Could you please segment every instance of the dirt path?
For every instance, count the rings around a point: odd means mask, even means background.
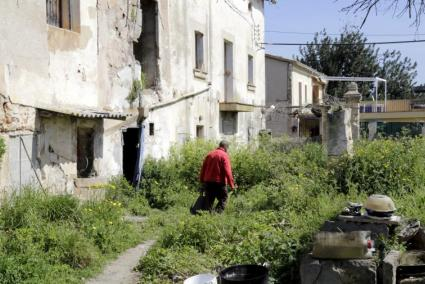
[[[107,265],[101,274],[94,278],[87,281],[86,284],[132,284],[137,283],[141,274],[132,270],[138,265],[140,258],[144,256],[152,245],[154,244],[155,240],[149,240],[133,248],[129,249],[123,253],[115,260]]]

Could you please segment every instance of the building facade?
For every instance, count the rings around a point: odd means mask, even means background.
[[[269,110],[266,120],[266,128],[271,130],[273,136],[279,136],[286,135],[292,137],[316,137],[320,136],[320,122],[318,117],[311,112],[312,106],[321,104],[327,83],[323,74],[297,61],[277,56],[266,54],[266,105]]]
[[[264,126],[264,120],[261,111],[265,104],[265,60],[262,46],[264,31],[264,0],[187,1],[183,0],[163,0],[159,1],[142,1],[143,21],[143,31],[139,43],[136,47],[136,58],[140,60],[142,67],[144,89],[141,103],[149,112],[145,121],[145,154],[157,158],[166,156],[171,146],[193,138],[220,139],[224,138],[244,142],[254,138]],[[129,133],[128,137],[136,135]]]
[[[138,2],[123,0],[113,1],[45,0],[11,1],[0,1],[0,55],[0,134],[6,143],[7,149],[0,166],[0,188],[16,188],[29,183],[40,185],[53,191],[73,193],[80,180],[105,177],[120,174],[122,170],[121,134],[114,127],[129,116],[123,111],[129,107],[126,101],[133,79],[140,76],[140,64],[136,61],[133,50],[133,42],[139,38],[141,15]]]
[[[130,179],[133,174],[139,143],[139,122],[142,115],[145,132],[143,147],[145,156],[166,157],[171,146],[193,138],[226,139],[246,142],[255,137],[266,123],[262,111],[265,104],[265,56],[261,44],[264,40],[264,0],[187,1],[183,0],[118,0],[114,1],[48,0],[7,1],[0,2],[0,55],[0,135],[6,141],[7,152],[0,163],[0,189],[17,187],[33,182],[57,192],[75,193],[79,188],[102,182],[114,175],[124,174]]]

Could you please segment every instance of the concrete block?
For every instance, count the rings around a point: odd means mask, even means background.
[[[377,265],[373,259],[347,260],[320,260],[312,258],[311,254],[307,254],[302,261],[300,271],[302,284],[359,284],[357,283],[366,284],[377,284]]]
[[[389,235],[389,230],[388,226],[384,224],[364,223],[349,222],[341,221],[326,221],[323,225],[320,231],[333,232],[342,232],[365,231],[371,231],[371,240],[377,240],[379,236],[388,237]]]
[[[396,271],[399,264],[400,255],[400,251],[390,251],[386,256],[383,261],[382,268],[382,283],[385,284],[396,284]]]

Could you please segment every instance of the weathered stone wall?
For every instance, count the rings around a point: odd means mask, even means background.
[[[265,121],[260,109],[265,105],[265,74],[264,51],[259,44],[263,41],[264,29],[263,0],[252,1],[252,10],[248,10],[248,1],[232,1],[234,7],[223,1],[210,0],[206,1],[162,0],[158,2],[158,62],[159,72],[157,85],[144,92],[143,104],[150,107],[175,100],[190,94],[200,93],[194,97],[165,107],[152,109],[145,123],[147,128],[150,123],[155,124],[155,135],[151,136],[146,131],[146,154],[157,157],[166,156],[171,145],[196,137],[196,125],[204,126],[204,137],[211,139],[219,139],[225,136],[220,132],[221,119],[218,102],[224,102],[224,40],[233,42],[233,65],[234,101],[257,106],[253,112],[239,112],[237,120],[238,130],[236,134],[228,138],[246,142],[264,127]],[[196,30],[204,35],[204,74],[195,74],[195,34]],[[248,55],[254,56],[254,72],[255,90],[248,90]]]
[[[80,26],[77,32],[48,25],[46,17],[46,1],[30,0],[26,1],[0,1],[0,10],[3,14],[0,18],[0,32],[1,36],[0,57],[0,134],[6,138],[9,148],[0,167],[0,188],[14,184],[11,165],[22,164],[23,159],[11,162],[22,148],[17,143],[16,137],[25,134],[25,144],[37,155],[30,154],[32,163],[45,185],[55,187],[57,191],[73,192],[73,180],[76,176],[76,125],[82,121],[68,116],[53,116],[49,118],[43,118],[43,124],[39,126],[38,109],[48,108],[57,110],[79,108],[122,111],[128,108],[127,98],[133,79],[140,79],[140,67],[133,54],[133,41],[139,37],[141,26],[141,16],[138,0],[116,0],[98,1],[94,0],[80,1]],[[121,173],[122,158],[120,129],[115,127],[118,123],[111,121],[104,125],[115,131],[107,131],[103,129],[103,122],[94,120],[83,123],[92,123],[98,134],[95,149],[96,154],[95,167],[98,175],[107,176]],[[34,175],[30,161],[25,164],[29,179],[33,180]]]

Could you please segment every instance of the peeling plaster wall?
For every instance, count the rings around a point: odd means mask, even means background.
[[[261,113],[261,107],[265,105],[265,75],[264,50],[257,44],[263,42],[264,28],[264,5],[262,0],[252,1],[252,13],[248,8],[248,1],[227,1],[233,3],[234,7],[230,7],[225,1],[213,1],[158,0],[158,5],[159,85],[155,88],[144,91],[144,104],[149,107],[161,103],[168,102],[189,94],[197,93],[210,87],[210,90],[191,98],[166,107],[151,111],[145,124],[146,130],[146,154],[159,158],[167,155],[169,147],[176,143],[181,143],[187,139],[196,137],[196,125],[203,125],[205,137],[209,139],[219,139],[224,137],[220,132],[220,119],[219,102],[224,102],[224,40],[233,41],[233,61],[234,101],[256,106],[253,112],[238,112],[238,133],[228,138],[244,142],[255,136],[264,126],[265,121]],[[195,59],[195,31],[204,34],[204,66],[205,78],[200,78],[194,75]],[[254,77],[255,91],[248,90],[248,55],[252,55],[254,59]],[[150,136],[148,132],[148,123],[155,123],[155,136]]]
[[[38,151],[37,157],[32,161],[42,179],[44,184],[59,192],[72,192],[74,185],[72,179],[76,177],[76,127],[81,123],[87,123],[95,128],[97,134],[95,146],[96,158],[94,165],[99,176],[108,176],[118,174],[122,172],[121,133],[115,126],[122,122],[93,120],[85,121],[65,116],[44,117],[40,126],[37,109],[45,107],[59,109],[86,108],[102,110],[122,111],[128,109],[127,97],[133,80],[141,77],[140,65],[135,59],[133,53],[133,43],[139,36],[141,29],[141,16],[138,0],[80,0],[80,31],[76,32],[48,25],[46,17],[46,1],[35,0],[17,1],[0,1],[0,55],[0,108],[0,134],[10,141],[17,135],[25,134],[36,137],[37,145],[33,151]],[[0,166],[0,188],[11,184],[9,158],[6,154]],[[51,153],[48,146],[55,150]],[[57,157],[53,153],[62,153]]]

